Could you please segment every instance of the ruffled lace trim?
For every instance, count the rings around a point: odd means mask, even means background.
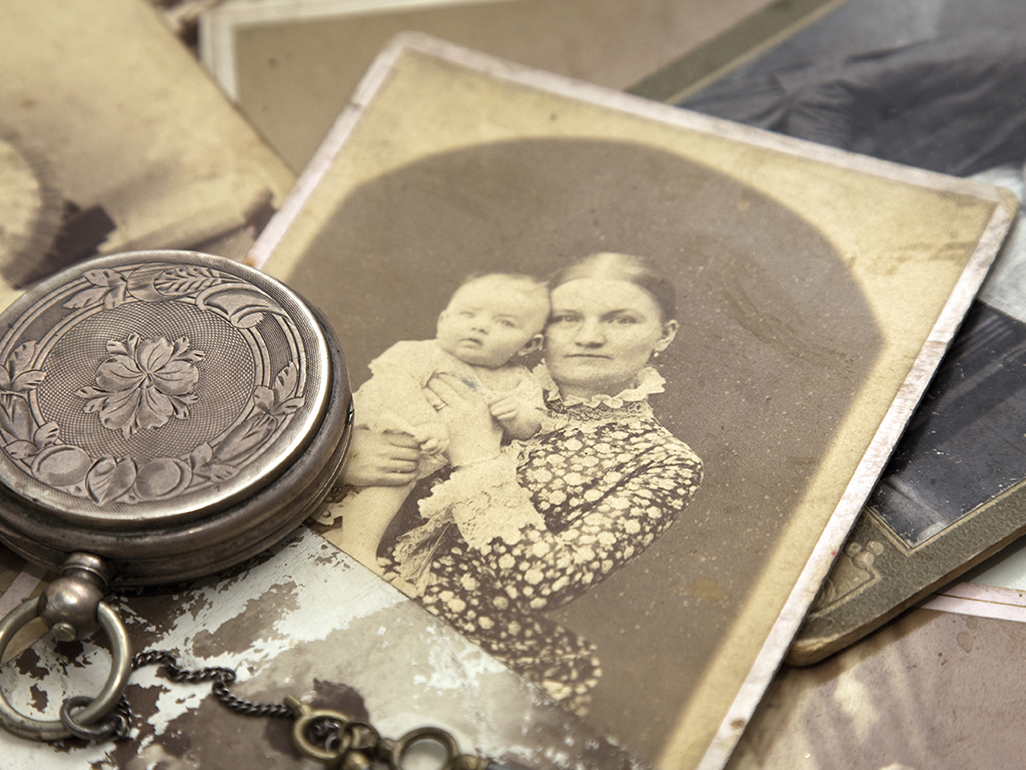
[[[557,431],[573,431],[585,433],[611,423],[639,429],[655,418],[647,399],[649,395],[663,392],[665,380],[654,368],[646,367],[639,372],[636,384],[614,396],[602,394],[586,399],[571,397],[564,399],[544,364],[540,364],[534,371],[545,392],[546,401],[549,408],[542,421],[538,436]],[[522,445],[526,442],[513,442]]]
[[[395,546],[394,555],[400,576],[410,584],[423,587],[430,576],[430,566],[443,534],[449,526],[457,526],[465,542],[476,550],[485,550],[496,537],[511,545],[520,541],[526,527],[544,528],[544,518],[535,510],[528,493],[517,483],[516,473],[518,458],[516,452],[506,451],[495,458],[457,468],[448,479],[433,486],[430,496],[419,502],[420,514],[427,520],[424,524],[402,535]]]
[[[541,384],[546,396],[546,402],[560,402],[566,406],[581,406],[589,408],[607,407],[618,410],[628,404],[644,401],[651,395],[664,392],[665,380],[657,370],[651,367],[644,367],[639,373],[635,384],[615,395],[599,394],[587,399],[572,396],[564,398],[543,361],[534,369],[533,374]]]

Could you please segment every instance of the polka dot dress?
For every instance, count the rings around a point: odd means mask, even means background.
[[[518,486],[515,492],[541,516],[538,526],[524,526],[515,542],[497,536],[479,547],[470,547],[460,531],[470,516],[505,515],[509,502],[497,506],[486,499],[452,503],[444,514],[433,514],[418,548],[428,573],[411,593],[431,612],[446,620],[503,663],[579,713],[586,712],[589,695],[602,673],[594,645],[548,618],[544,612],[565,605],[631,561],[670,526],[690,500],[702,477],[701,461],[691,449],[659,425],[645,400],[564,405],[557,397],[549,403],[549,423],[539,436],[508,448],[517,454],[514,476],[479,495],[499,497],[494,488]],[[401,560],[410,551],[392,547],[381,560],[387,577],[403,585]]]

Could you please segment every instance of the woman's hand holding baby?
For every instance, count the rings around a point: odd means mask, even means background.
[[[466,382],[451,374],[438,373],[429,380],[425,394],[430,403],[434,406],[447,430],[449,439],[448,456],[453,467],[457,467],[497,457],[500,452],[502,429],[494,420],[487,401],[482,394]]]

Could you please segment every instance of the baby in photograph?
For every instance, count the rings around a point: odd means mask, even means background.
[[[528,439],[539,430],[544,410],[543,392],[536,378],[514,359],[539,349],[550,306],[546,282],[527,275],[494,273],[471,276],[460,285],[438,317],[435,339],[398,342],[370,363],[371,378],[353,394],[357,424],[379,431],[399,431],[413,436],[420,446],[420,479],[446,466],[447,432],[423,389],[433,375],[448,373],[484,391],[492,415],[509,439]],[[389,521],[401,507],[414,484],[396,487],[370,487],[348,496],[318,517],[325,524],[341,518],[348,552],[365,563],[373,563],[374,555],[360,545],[361,521]]]

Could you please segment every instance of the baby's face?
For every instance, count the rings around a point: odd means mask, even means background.
[[[459,288],[439,317],[436,338],[442,349],[468,364],[492,368],[502,367],[518,352],[537,345],[548,314],[548,304],[541,293],[527,293],[510,287],[499,280],[486,278],[466,284]]]

